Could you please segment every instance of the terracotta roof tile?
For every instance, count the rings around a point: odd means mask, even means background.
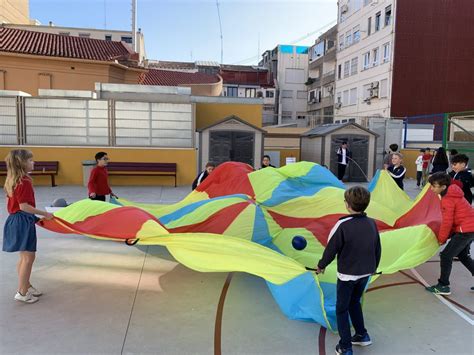
[[[149,69],[147,73],[143,73],[140,78],[139,83],[145,85],[175,86],[181,85],[192,84],[207,84],[216,83],[220,81],[220,76],[196,72],[196,73],[185,72],[166,70],[153,69]]]
[[[0,27],[0,51],[6,52],[35,55],[59,57],[104,61],[125,60],[132,58],[135,53],[121,42],[103,40],[70,36],[66,36],[42,32],[37,32],[12,28]]]

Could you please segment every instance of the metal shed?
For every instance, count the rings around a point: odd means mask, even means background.
[[[343,141],[347,141],[349,149],[352,153],[352,158],[346,171],[345,180],[350,181],[366,181],[366,177],[370,180],[374,175],[376,168],[375,162],[376,154],[376,143],[378,135],[374,132],[367,129],[355,123],[346,123],[342,124],[327,124],[316,127],[302,135],[300,139],[300,148],[301,160],[310,161],[327,166],[334,174],[337,170],[337,158],[336,151]]]

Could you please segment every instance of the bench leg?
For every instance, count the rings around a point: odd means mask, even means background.
[[[53,175],[51,175],[51,183],[52,187],[56,187],[57,185],[55,183],[55,176]]]
[[[177,176],[176,175],[174,176],[175,180],[175,187],[177,187]]]

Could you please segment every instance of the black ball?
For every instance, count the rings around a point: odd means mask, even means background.
[[[294,249],[299,250],[303,250],[307,246],[307,242],[305,238],[301,236],[295,236],[292,240],[292,245]]]

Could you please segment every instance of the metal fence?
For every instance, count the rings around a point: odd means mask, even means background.
[[[0,144],[5,145],[85,146],[123,146],[177,148],[194,148],[194,112],[192,104],[140,102],[92,99],[68,98],[18,97],[0,97]]]

